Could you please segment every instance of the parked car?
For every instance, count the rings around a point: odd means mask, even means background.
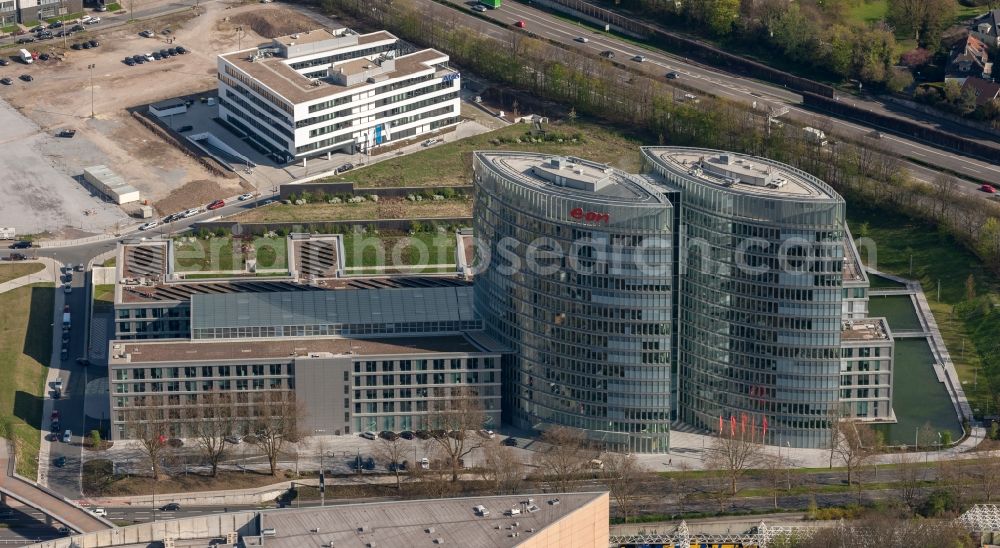
[[[53,409],[51,413],[51,420],[54,421],[58,421],[60,418],[60,411],[56,409]]]
[[[514,447],[518,447],[518,442],[516,438],[512,437],[507,437],[509,438],[504,439],[502,443],[506,446]]]
[[[230,444],[233,445],[239,445],[242,441],[239,436],[234,436],[230,435],[232,436],[226,436],[224,439],[225,442]]]
[[[187,210],[183,213],[182,218],[188,218],[198,214],[202,212],[201,211],[200,208],[192,208]]]
[[[77,364],[85,367],[90,365],[90,363],[89,359],[80,357],[75,360]]]
[[[493,439],[497,436],[495,434],[492,430],[488,430],[484,429],[479,431],[480,436],[481,436],[487,439]]]
[[[29,82],[33,81],[33,77],[29,74],[21,74],[19,78],[25,82]]]
[[[74,43],[69,47],[74,50],[79,50],[83,48],[82,44],[80,43]]]
[[[89,25],[97,24],[101,22],[101,18],[96,16],[90,19],[86,24],[91,24]]]
[[[422,144],[423,147],[429,147],[442,141],[441,140],[441,139],[434,138],[424,141]]]
[[[155,228],[159,226],[159,222],[154,220],[146,223],[142,224],[139,228],[140,231],[144,231],[149,230]]]
[[[57,467],[57,468],[61,468],[65,466],[66,462],[66,457],[64,456],[59,456],[53,460],[53,465]]]
[[[420,460],[420,468],[426,470],[430,468],[430,463],[428,458],[425,457]]]
[[[160,54],[161,58],[166,58],[170,56],[170,55],[167,49],[160,49],[158,53]]]
[[[72,440],[72,431],[68,429],[64,431],[62,438],[62,442],[65,443],[70,443]]]
[[[394,432],[390,431],[383,431],[379,433],[379,437],[389,441],[394,441],[399,439],[399,435]]]
[[[68,283],[67,283],[63,285],[63,290],[65,294],[70,294],[72,291],[72,286]]]
[[[225,201],[221,199],[213,201],[207,207],[208,210],[213,210],[221,208],[225,205]]]
[[[100,42],[96,40],[93,39],[88,41],[91,47],[96,47],[100,46]]]
[[[161,59],[161,55],[157,52],[152,52],[151,55],[153,60],[159,60]]]
[[[17,40],[17,43],[20,44],[32,43],[36,40],[35,39],[31,37],[22,37]]]
[[[0,79],[0,84],[7,85],[9,85],[8,86],[13,84],[13,80],[9,78],[5,77],[5,78]]]
[[[188,53],[188,49],[187,51],[183,46],[177,46],[177,52],[180,54],[184,54]]]
[[[90,22],[92,18],[92,17],[88,15],[83,15],[79,20],[80,22],[85,24]]]
[[[155,58],[151,52],[149,53],[144,54],[144,57],[147,62],[151,62],[151,61],[155,60]]]
[[[78,24],[77,24],[72,27],[69,30],[73,32],[80,32],[85,30],[85,26]]]
[[[361,437],[362,437],[369,440],[375,440],[377,437],[375,433],[371,431],[367,431],[363,433],[362,432]]]
[[[365,470],[374,470],[376,465],[374,459],[371,457],[367,457],[365,460],[363,465]]]
[[[64,26],[64,23],[61,21],[57,21],[52,23],[47,26],[48,29],[56,29],[60,28]]]
[[[85,265],[82,264],[78,264],[74,265],[73,270],[76,272],[84,272],[85,270]]]
[[[355,167],[353,163],[348,162],[348,163],[343,164],[336,169],[336,173],[342,173],[350,170],[354,168]]]
[[[29,258],[25,255],[20,253],[12,253],[8,255],[7,260],[14,261],[21,261],[26,260]]]
[[[169,48],[167,51],[170,56],[173,56],[178,55],[179,52],[178,51],[176,47],[171,47],[173,48]]]
[[[240,195],[237,199],[239,200],[237,201],[245,201],[250,199],[254,197],[252,193],[245,193]]]
[[[407,467],[407,463],[405,460],[403,463],[399,463],[393,462],[389,464],[388,469],[391,472],[401,471],[406,471]]]
[[[979,190],[991,194],[996,193],[996,189],[994,186],[987,184],[982,184]]]
[[[172,502],[159,507],[161,511],[180,511],[181,508],[179,504],[180,503]]]
[[[152,30],[144,30],[139,33],[140,36],[147,38],[151,38],[155,35],[154,34]]]
[[[61,526],[55,531],[60,534],[65,535],[69,535],[73,532],[66,526]]]
[[[408,430],[407,430],[400,433],[400,437],[401,437],[406,440],[411,440],[415,437],[413,432]]]
[[[431,435],[429,431],[425,430],[419,430],[415,432],[416,437],[422,440],[426,440],[430,439]]]
[[[10,65],[10,61],[6,59],[0,59],[0,66],[6,66]]]

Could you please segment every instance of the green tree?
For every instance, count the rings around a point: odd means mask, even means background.
[[[708,6],[709,10],[706,19],[709,29],[716,35],[724,36],[731,33],[739,15],[740,0],[714,0]]]
[[[90,445],[92,449],[97,450],[102,449],[102,439],[99,430],[94,429],[90,433]]]
[[[965,284],[966,294],[966,300],[970,301],[974,300],[976,296],[975,281],[974,275],[970,273],[966,280]]]

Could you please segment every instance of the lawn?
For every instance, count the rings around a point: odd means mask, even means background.
[[[108,259],[102,264],[102,266],[107,267],[112,267],[116,266],[116,259],[117,258],[113,257]]]
[[[95,311],[110,310],[113,306],[115,288],[115,284],[101,284],[94,287],[93,297],[95,302],[94,305]]]
[[[281,237],[269,238],[260,237],[253,240],[258,269],[287,269],[287,240]]]
[[[42,271],[46,266],[42,263],[31,262],[33,263],[16,263],[0,264],[0,283],[6,282],[15,279],[31,274]]]
[[[878,0],[864,1],[864,0],[848,10],[848,20],[863,24],[867,24],[876,22],[884,18],[888,10],[887,0]]]
[[[514,150],[559,155],[572,155],[610,164],[625,171],[638,172],[641,166],[640,145],[649,144],[636,135],[630,136],[590,123],[564,121],[545,125],[550,137],[557,140],[535,143],[529,142],[528,125],[518,124],[407,155],[393,158],[326,180],[331,181],[352,181],[363,187],[434,186],[469,184],[472,176],[472,152],[478,150]]]
[[[228,219],[239,222],[302,222],[307,223],[312,222],[387,219],[464,218],[471,216],[472,200],[465,198],[439,201],[425,200],[415,203],[404,199],[390,199],[373,202],[331,204],[327,203],[312,203],[300,205],[284,204],[273,204],[266,207],[250,210]]]
[[[52,325],[54,309],[54,287],[50,284],[35,284],[0,294],[0,416],[11,418],[15,433],[22,446],[21,457],[17,462],[17,472],[29,478],[36,478],[45,381],[52,352]]]
[[[106,6],[109,12],[115,12],[121,9],[121,5],[118,3],[110,3],[112,4],[107,4]]]
[[[346,267],[412,266],[417,265],[455,265],[456,237],[454,233],[429,232],[411,235],[395,234],[383,234],[375,236],[363,234],[348,234],[343,237]],[[435,271],[439,269],[427,269]]]
[[[853,233],[857,238],[866,235],[875,242],[875,254],[860,249],[865,263],[882,271],[919,281],[924,291],[962,383],[974,409],[985,406],[986,390],[981,378],[976,390],[972,390],[981,359],[992,347],[991,337],[1000,329],[1000,314],[989,314],[983,317],[967,318],[954,313],[954,308],[966,300],[966,280],[972,274],[977,295],[996,294],[997,286],[993,281],[995,277],[978,258],[952,237],[925,223],[884,210],[865,209],[861,204],[850,204],[848,208],[848,220]],[[981,329],[982,336],[973,341],[972,329]],[[998,367],[998,383],[1000,383],[1000,367]],[[869,259],[875,260],[872,266]],[[912,257],[912,273],[910,267]]]

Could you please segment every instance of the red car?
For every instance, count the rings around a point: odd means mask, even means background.
[[[213,210],[218,209],[224,206],[225,204],[224,200],[219,199],[221,200],[212,201],[207,207],[208,210]]]
[[[996,193],[996,190],[994,186],[988,184],[985,184],[981,185],[980,190],[987,193]]]
[[[51,420],[54,421],[58,421],[60,418],[60,411],[55,409],[51,411]]]
[[[521,28],[525,28],[525,22],[522,20],[520,20],[515,23],[515,25],[516,27]]]

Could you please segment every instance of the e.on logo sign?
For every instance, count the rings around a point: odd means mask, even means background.
[[[596,224],[601,223],[608,224],[610,220],[610,214],[605,212],[600,212],[586,211],[582,208],[577,207],[571,210],[569,214],[573,219]]]

